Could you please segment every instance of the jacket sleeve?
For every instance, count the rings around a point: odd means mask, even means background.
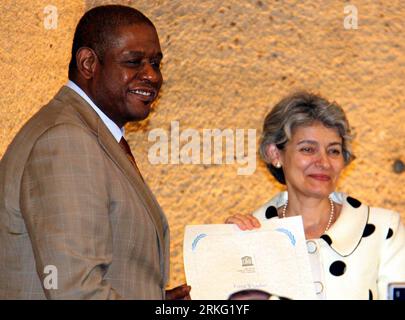
[[[387,292],[389,283],[401,282],[405,283],[405,228],[398,213],[391,212],[391,217],[389,225],[382,248],[381,256],[378,279],[378,283],[379,299],[387,299]]]
[[[105,172],[105,162],[109,160],[104,155],[95,135],[85,129],[75,125],[63,124],[51,128],[38,139],[31,152],[25,168],[22,180],[20,204],[22,212],[33,247],[37,272],[42,283],[45,294],[48,299],[120,299],[119,295],[104,277],[112,261],[112,234],[109,216],[109,197],[107,176]]]

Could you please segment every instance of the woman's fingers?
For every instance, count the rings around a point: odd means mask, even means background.
[[[236,224],[242,230],[251,230],[255,228],[259,228],[260,227],[260,223],[257,218],[251,215],[248,215],[236,214],[226,219],[225,223],[230,224]]]
[[[225,223],[230,224],[235,224],[242,230],[247,230],[248,227],[246,223],[246,219],[245,219],[240,215],[237,214],[237,215],[232,216],[228,218],[225,222]]]
[[[246,216],[249,220],[251,224],[254,228],[259,228],[261,225],[258,219],[252,215],[246,215]]]

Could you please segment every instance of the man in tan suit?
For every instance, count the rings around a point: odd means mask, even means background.
[[[143,120],[149,115],[151,105],[157,96],[163,80],[160,70],[162,54],[156,29],[149,19],[133,8],[121,6],[103,6],[92,9],[82,17],[76,29],[69,68],[69,81],[46,106],[25,124],[8,148],[0,164],[0,299],[158,299],[187,297],[190,287],[181,286],[166,293],[165,288],[168,277],[169,255],[169,228],[165,216],[152,193],[144,181],[124,137],[123,127],[127,122]]]

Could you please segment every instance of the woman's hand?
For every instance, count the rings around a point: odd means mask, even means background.
[[[257,218],[250,214],[246,215],[239,214],[235,214],[235,215],[228,217],[225,221],[226,224],[236,224],[242,230],[251,230],[257,228],[259,228],[261,225],[258,219]]]

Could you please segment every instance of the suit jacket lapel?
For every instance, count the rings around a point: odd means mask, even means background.
[[[165,251],[164,240],[164,228],[162,222],[162,213],[154,197],[137,171],[127,157],[113,136],[94,110],[88,104],[88,103],[68,87],[63,87],[57,96],[62,95],[70,101],[70,103],[81,116],[84,121],[97,136],[100,144],[110,158],[123,172],[133,186],[140,199],[142,200],[155,226],[157,233],[161,250],[161,254],[163,257]]]
[[[156,227],[159,238],[162,244],[163,238],[163,230],[161,214],[159,209],[155,203],[152,195],[147,188],[144,181],[125,154],[117,142],[102,122],[103,121],[99,120],[98,127],[98,139],[100,144],[109,156],[126,175],[137,193],[144,203],[148,210],[147,210],[151,217]]]

